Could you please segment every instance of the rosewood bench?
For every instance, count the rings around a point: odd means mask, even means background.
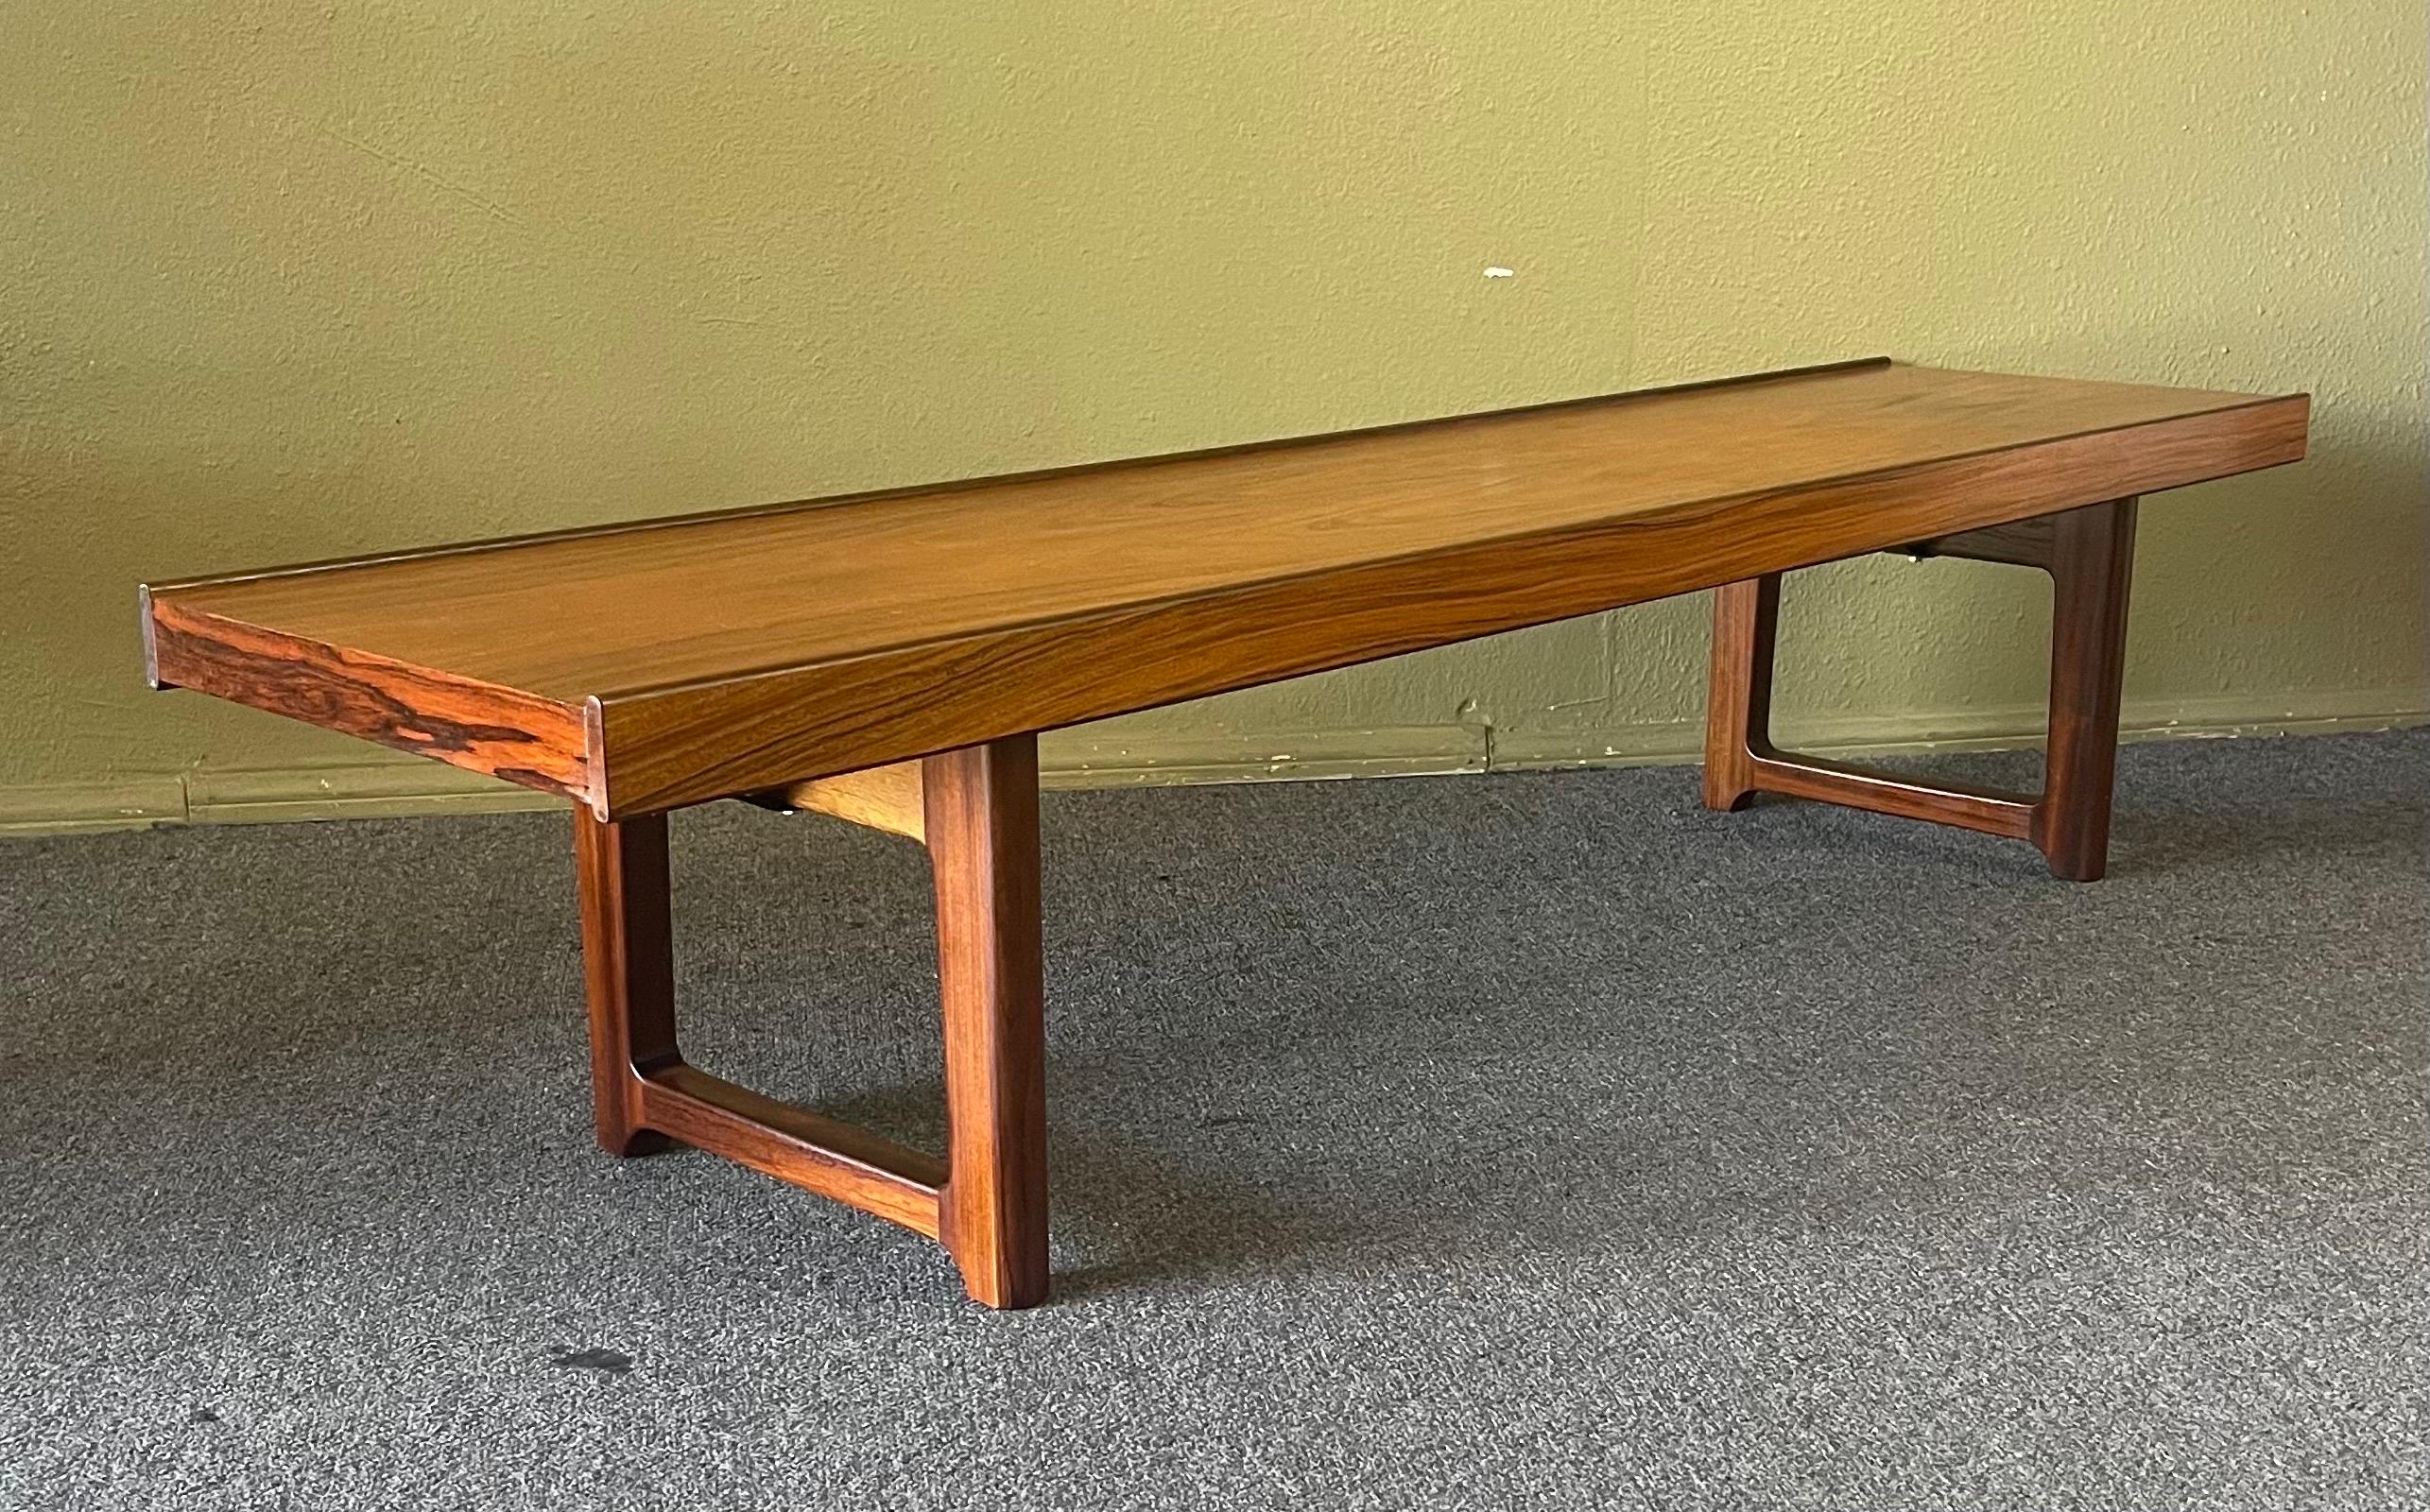
[[[2034,840],[2061,877],[2098,877],[2106,840],[2136,495],[2300,459],[2306,446],[2308,400],[1939,370],[1879,359],[1269,444],[550,534],[150,586],[142,593],[147,676],[565,797],[574,805],[597,1136],[619,1156],[690,1143],[940,1240],[974,1297],[995,1308],[1038,1304],[1049,1291],[1035,734],[1060,726],[1701,589],[1718,588],[1705,801],[1732,809],[1759,790],[1834,800]],[[934,866],[949,1146],[940,1159],[747,1090],[687,1064],[677,1043],[665,813],[727,797],[825,813],[923,842]],[[1784,572],[1866,553],[1897,550],[2033,564],[2056,583],[2048,780],[2040,798],[1925,786],[1775,750],[1766,731],[1778,583]]]

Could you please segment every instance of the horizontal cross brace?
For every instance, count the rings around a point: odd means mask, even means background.
[[[944,1162],[861,1128],[761,1094],[676,1060],[642,1069],[638,1123],[677,1141],[734,1160],[762,1173],[872,1213],[934,1239],[939,1236],[939,1194],[945,1179]]]
[[[2008,838],[2032,839],[2037,799],[2001,790],[1951,783],[1929,785],[1817,757],[1785,758],[1775,754],[1754,756],[1749,767],[1752,787],[1782,796],[1834,802],[1893,816],[1956,826]]]
[[[921,762],[911,761],[869,768],[855,772],[804,781],[744,795],[746,801],[780,812],[817,812],[925,843],[925,783]]]

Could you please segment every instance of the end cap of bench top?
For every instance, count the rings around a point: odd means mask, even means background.
[[[147,583],[138,583],[138,604],[141,626],[144,676],[147,687],[156,692],[175,687],[173,683],[164,682],[160,676],[151,586]]]

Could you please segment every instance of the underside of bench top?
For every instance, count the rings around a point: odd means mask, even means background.
[[[602,819],[623,818],[1286,678],[2296,460],[2305,452],[2308,400],[1954,371],[1871,361],[1219,451],[613,526],[155,586],[145,590],[147,673],[155,685],[195,689],[577,799]]]

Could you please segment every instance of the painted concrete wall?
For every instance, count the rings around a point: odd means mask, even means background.
[[[5,0],[0,33],[0,823],[297,813],[464,790],[455,775],[208,701],[140,689],[135,581],[537,528],[1239,441],[1879,352],[1929,362],[2317,394],[2315,461],[2147,506],[2129,667],[2129,722],[2198,728],[2408,717],[2425,697],[2423,8],[2415,0],[2302,9],[2257,0],[1964,7],[1906,0],[1717,8],[1678,0],[1489,6],[746,4],[535,6]],[[1681,754],[1700,711],[1705,603],[1680,600],[1063,733],[1048,762],[1092,773],[1400,770]],[[2028,736],[2037,724],[2044,611],[2036,578],[1973,564],[1873,562],[1816,571],[1791,585],[1784,732],[1837,746]]]

